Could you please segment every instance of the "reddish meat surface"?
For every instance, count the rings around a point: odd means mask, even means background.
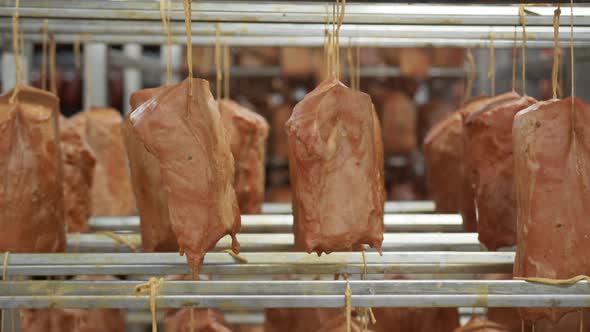
[[[440,332],[452,332],[459,324],[459,315],[456,308],[372,308],[377,321],[371,328],[376,332],[404,332],[408,331],[421,332],[437,331]]]
[[[468,323],[461,327],[455,329],[455,332],[512,332],[507,327],[479,316],[473,316],[468,322]]]
[[[430,130],[439,123],[443,121],[448,117],[455,111],[457,107],[450,103],[440,100],[433,100],[419,107],[419,111],[418,118],[418,135],[419,143],[421,144]]]
[[[109,216],[132,215],[136,213],[135,203],[129,173],[129,166],[126,154],[122,132],[123,119],[118,111],[108,108],[92,108],[84,113],[86,125],[86,139],[96,157],[96,163],[92,191],[92,213],[96,216]]]
[[[225,322],[222,313],[218,311],[210,309],[191,309],[187,308],[170,312],[166,315],[164,327],[164,332],[232,332],[229,328],[225,326]]]
[[[383,142],[386,155],[393,154],[408,154],[415,150],[417,143],[417,112],[416,107],[412,100],[403,93],[399,92],[392,92],[384,101],[382,114],[383,130]]]
[[[324,322],[316,332],[342,332],[347,331],[347,324],[346,317],[345,313],[341,311],[339,314],[334,315]],[[350,332],[363,332],[363,329],[360,323],[355,319],[351,317]],[[371,332],[374,330],[370,330],[365,330],[365,332]]]
[[[141,222],[140,227],[143,251],[150,252],[165,252],[178,251],[179,247],[169,217],[167,192],[164,187],[160,173],[160,163],[153,153],[149,152],[133,128],[133,123],[127,117],[124,127],[124,138],[131,170],[131,178]],[[167,90],[167,85],[158,88],[139,90],[131,95],[130,102],[133,111],[161,92]]]
[[[94,154],[86,142],[83,130],[80,125],[84,123],[78,120],[82,117],[78,116],[67,119],[63,117],[60,118],[60,133],[61,153],[63,173],[63,187],[65,210],[65,215],[68,232],[88,232],[88,218],[92,215],[91,206],[91,191],[96,161]]]
[[[200,79],[192,79],[192,91],[189,90],[190,83],[188,79],[179,84],[162,87],[158,94],[129,114],[129,127],[148,151],[159,163],[162,186],[166,192],[168,211],[171,225],[181,250],[186,253],[189,264],[195,275],[199,272],[205,253],[214,248],[219,239],[228,234],[232,236],[234,252],[240,248],[235,236],[240,228],[240,214],[233,185],[234,171],[234,163],[216,102],[210,92],[208,82]]]
[[[471,176],[470,177],[471,170],[468,166],[467,159],[468,148],[464,131],[463,135],[462,154],[463,161],[461,164],[460,171],[462,184],[460,210],[462,216],[465,230],[475,231],[477,228],[477,224],[475,200],[475,194]],[[471,99],[464,104],[459,111],[464,120],[472,113],[485,109],[490,105],[500,103],[501,103],[507,99],[519,98],[518,94],[514,93],[507,93],[493,97],[476,97]]]
[[[106,331],[113,332],[124,332],[127,330],[126,325],[126,320],[124,312],[119,309],[21,309],[21,332],[102,332]]]
[[[590,275],[590,258],[587,254],[590,249],[590,225],[588,218],[590,211],[590,136],[588,131],[590,127],[590,107],[580,99],[575,99],[575,111],[571,110],[571,97],[563,100],[552,100],[538,103],[518,113],[515,119],[513,130],[518,225],[517,223],[518,241],[514,270],[515,277],[538,277],[558,279],[565,279],[580,275]],[[529,322],[545,317],[557,322],[565,313],[576,309],[566,309],[541,308],[521,310],[521,315]]]
[[[265,332],[294,332],[317,331],[321,328],[322,324],[342,311],[342,309],[326,308],[274,308],[265,310]]]
[[[435,202],[437,213],[456,213],[460,210],[462,186],[461,172],[463,135],[463,127],[461,115],[458,113],[454,113],[443,121],[435,126],[428,134],[425,139],[423,148],[427,175],[428,189]],[[475,231],[475,229],[471,229],[468,231]]]
[[[59,114],[57,97],[47,92],[27,86],[19,86],[13,96],[13,89],[0,96],[0,227],[0,252],[57,252],[65,250],[66,242],[65,234],[66,230],[62,184],[63,179],[58,124]]]
[[[536,102],[532,97],[519,97],[514,93],[506,93],[506,97],[493,102],[470,114],[464,114],[464,140],[467,175],[474,191],[475,204],[477,212],[477,228],[480,242],[490,250],[496,250],[501,247],[508,247],[516,244],[516,203],[514,187],[514,164],[512,138],[512,125],[515,114]]]
[[[271,120],[272,124],[270,129],[271,133],[271,137],[272,157],[279,160],[286,160],[288,157],[288,141],[286,132],[285,128],[285,124],[288,120],[292,113],[293,106],[287,103],[286,103],[273,110]]]
[[[266,143],[269,131],[269,125],[262,116],[230,100],[220,100],[219,107],[222,122],[227,134],[227,138],[234,158],[235,170],[234,186],[241,214],[256,214],[261,212],[262,204],[264,200]]]
[[[353,91],[335,79],[325,81],[295,106],[292,116],[286,124],[289,142],[290,181],[292,185],[295,245],[298,250],[317,253],[360,249],[364,243],[379,250],[383,239],[383,217],[385,193],[384,191],[382,146],[378,120],[369,96],[361,92]]]

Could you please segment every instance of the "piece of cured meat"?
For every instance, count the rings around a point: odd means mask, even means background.
[[[385,195],[383,173],[383,154],[379,122],[369,96],[361,92],[351,90],[335,79],[325,81],[298,103],[286,125],[289,145],[290,181],[293,192],[293,206],[295,245],[298,250],[320,253],[324,252],[358,250],[365,244],[380,250],[383,239],[383,216]]]
[[[573,111],[571,98],[560,100],[553,100],[540,102],[518,113],[514,120],[513,135],[515,166],[517,213],[517,250],[514,267],[514,277],[531,277],[557,279],[566,279],[580,275],[590,275],[590,258],[586,254],[590,249],[590,224],[587,219],[590,214],[590,132],[590,106],[576,97]],[[541,318],[548,318],[556,322],[566,313],[577,309],[567,308],[529,308],[521,310],[521,316],[528,321],[535,321]]]
[[[221,114],[221,119],[228,137],[227,138],[234,158],[235,172],[234,186],[241,214],[255,214],[260,213],[264,199],[266,142],[268,137],[269,127],[265,119],[258,114],[230,100],[222,100],[218,103]]]
[[[265,310],[265,332],[289,332],[312,331],[318,331],[324,322],[342,311],[341,309],[329,308],[274,308]]]
[[[237,252],[239,245],[235,236],[240,228],[240,215],[235,192],[233,187],[234,163],[216,102],[211,94],[207,80],[191,79],[185,80],[179,84],[162,87],[158,94],[134,110],[129,116],[129,128],[146,149],[159,163],[162,187],[166,193],[168,210],[171,225],[181,251],[185,252],[194,275],[199,273],[205,253],[214,248],[219,239],[228,234],[232,236],[232,249]]]
[[[164,187],[160,173],[160,162],[153,154],[148,151],[138,135],[133,129],[133,124],[129,117],[125,120],[124,129],[124,138],[131,170],[131,178],[140,218],[140,227],[143,251],[150,252],[165,252],[178,251],[179,247],[169,217],[167,193]],[[140,90],[132,94],[130,98],[131,109],[135,110],[161,92],[166,90],[167,86]]]
[[[393,154],[408,154],[415,150],[417,145],[417,112],[416,107],[412,100],[403,93],[396,91],[388,95],[384,101],[382,114],[383,132],[383,142],[386,155]]]
[[[456,329],[455,328],[455,332],[512,332],[508,328],[498,323],[491,321],[479,316],[474,316],[463,326]]]
[[[123,118],[117,110],[109,108],[92,108],[83,113],[86,124],[86,139],[96,157],[96,162],[92,190],[92,213],[96,216],[111,216],[132,215],[136,213],[135,202],[129,174],[129,166],[125,150],[122,128],[123,124]]]
[[[232,332],[225,324],[224,318],[221,312],[211,309],[184,308],[179,310],[173,311],[167,314],[165,320],[164,332]]]
[[[496,250],[501,247],[508,247],[516,244],[516,201],[514,187],[514,164],[512,138],[512,124],[516,113],[535,103],[534,99],[530,97],[520,97],[513,93],[508,93],[506,98],[491,103],[486,106],[470,114],[464,114],[464,140],[467,175],[474,191],[474,197],[477,214],[477,228],[480,242],[489,250]]]
[[[88,232],[88,219],[92,215],[91,204],[91,193],[96,161],[94,154],[86,142],[84,132],[84,127],[80,128],[84,123],[78,120],[83,116],[80,112],[79,115],[70,118],[60,117],[60,135],[61,153],[63,173],[63,186],[65,210],[65,215],[68,232]]]
[[[26,86],[17,86],[16,90],[11,90],[0,97],[0,230],[0,252],[57,252],[64,251],[66,246],[66,230],[62,184],[63,180],[58,123],[59,115],[59,102],[56,96],[42,90]]]

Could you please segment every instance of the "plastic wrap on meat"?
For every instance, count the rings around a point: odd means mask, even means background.
[[[83,114],[78,115],[67,119],[63,117],[60,118],[60,135],[61,153],[63,173],[63,187],[65,210],[65,215],[68,232],[88,232],[88,219],[92,215],[91,204],[91,193],[96,161],[94,154],[86,142],[84,132],[84,122],[80,120]]]
[[[239,245],[235,236],[240,228],[240,214],[233,185],[234,171],[234,163],[216,102],[210,92],[208,82],[200,79],[192,79],[192,91],[188,90],[191,82],[187,79],[179,84],[164,87],[158,94],[134,110],[129,116],[129,128],[152,156],[159,162],[161,181],[166,193],[168,210],[171,225],[181,251],[185,252],[194,275],[198,275],[205,253],[214,248],[219,239],[228,234],[232,236],[232,249],[237,252]]]
[[[108,108],[92,108],[83,113],[86,121],[86,139],[96,157],[96,163],[92,191],[92,213],[96,216],[111,216],[132,215],[136,213],[135,202],[129,174],[129,166],[125,150],[124,141],[122,132],[123,118],[117,110]]]
[[[587,219],[590,214],[590,132],[590,107],[580,99],[575,98],[575,108],[572,112],[572,99],[568,98],[563,100],[553,100],[537,103],[516,115],[513,127],[517,212],[517,250],[513,274],[517,277],[533,277],[557,279],[566,279],[579,275],[590,275],[590,258],[587,254],[590,249],[590,224]],[[572,308],[528,308],[521,310],[521,316],[528,321],[535,321],[541,318],[547,318],[556,323],[565,313],[576,310]]]
[[[516,244],[516,203],[514,187],[514,164],[512,138],[512,124],[516,113],[535,103],[534,99],[530,97],[520,97],[513,93],[509,93],[505,96],[513,96],[489,104],[485,107],[465,116],[464,127],[465,160],[471,185],[474,190],[474,196],[477,213],[477,229],[480,242],[485,245],[488,250],[496,250],[501,247],[508,247]]]
[[[383,154],[379,122],[369,96],[361,92],[353,91],[334,79],[325,81],[298,103],[286,125],[289,143],[290,181],[292,185],[295,245],[297,249],[320,254],[324,252],[358,250],[365,244],[380,250],[383,239],[383,215],[385,195],[383,173]]]
[[[127,117],[124,127],[124,138],[131,171],[131,178],[140,218],[140,227],[143,251],[150,252],[165,252],[178,251],[179,247],[169,217],[167,193],[164,187],[160,173],[160,162],[152,153],[148,151],[138,135],[133,129],[133,123]],[[132,94],[130,100],[131,109],[135,110],[161,92],[166,91],[168,87],[164,86],[157,88],[140,90]]]
[[[256,214],[261,212],[264,197],[265,181],[266,143],[269,131],[268,123],[262,116],[230,100],[220,100],[219,105],[222,122],[228,136],[227,138],[234,158],[235,172],[234,186],[241,214]]]
[[[59,120],[58,98],[52,94],[38,89],[26,86],[17,86],[16,91],[11,90],[0,97],[0,176],[2,180],[0,187],[0,252],[57,252],[64,251],[66,246],[66,230],[62,184],[63,179],[59,139],[58,118]]]

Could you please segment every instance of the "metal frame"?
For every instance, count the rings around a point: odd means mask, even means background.
[[[570,286],[545,285],[514,280],[372,280],[331,281],[327,280],[305,281],[282,280],[278,281],[164,281],[155,299],[159,308],[171,307],[236,308],[335,307],[345,307],[345,290],[348,284],[352,291],[352,307],[590,307],[590,288],[586,280]],[[0,308],[30,307],[35,308],[60,307],[75,308],[146,308],[150,295],[135,294],[134,289],[138,282],[132,281],[1,281],[0,286]]]
[[[457,214],[385,214],[384,218],[385,232],[461,232],[463,229],[461,216]],[[293,215],[241,215],[241,228],[240,233],[288,233],[292,232],[293,222]],[[90,231],[124,231],[139,232],[140,228],[140,220],[138,216],[123,216],[119,217],[92,217],[89,221]]]
[[[370,5],[359,3],[347,3],[345,24],[354,23],[371,24],[435,24],[446,25],[450,24],[473,25],[519,25],[518,7],[513,5],[488,5],[410,4],[374,3]],[[294,23],[313,23],[324,24],[327,19],[327,8],[325,3],[300,1],[199,1],[192,4],[192,20],[198,22],[271,22]],[[90,20],[135,20],[160,21],[159,3],[151,1],[112,1],[90,0],[74,3],[62,0],[53,0],[50,4],[43,0],[29,0],[20,4],[19,15],[23,18],[79,19]],[[528,6],[527,24],[531,26],[541,25],[552,26],[553,6]],[[580,6],[576,2],[575,15],[575,26],[590,25],[590,18],[587,6]],[[171,21],[184,21],[183,4],[172,2]],[[11,16],[14,11],[13,3],[5,3],[0,6],[0,16]],[[569,15],[564,15],[560,24],[569,26]]]
[[[481,247],[476,233],[385,233],[382,247],[382,251],[480,251]],[[238,233],[237,237],[240,244],[240,251],[248,252],[262,251],[266,252],[293,251],[294,239],[293,234],[280,233],[274,234],[246,233]],[[68,252],[129,252],[133,250],[125,244],[117,241],[107,235],[99,233],[91,234],[70,233],[67,237],[67,244]],[[141,248],[141,239],[139,234],[129,234],[123,233],[117,235],[137,248]],[[224,236],[217,244],[215,248],[216,251],[231,249],[231,236]]]
[[[54,254],[9,254],[6,273],[8,277],[19,276],[99,275],[160,275],[189,274],[190,270],[186,263],[186,258],[174,253],[150,253],[128,254],[124,253],[112,254],[99,253],[93,254],[58,253]],[[362,254],[358,252],[338,252],[320,256],[298,252],[241,253],[241,256],[247,259],[248,263],[242,263],[225,253],[214,252],[206,254],[201,273],[216,275],[267,275],[285,274],[308,275],[331,274],[359,274],[363,272],[363,261]],[[374,252],[366,252],[367,274],[392,274],[511,273],[514,259],[514,252],[385,252],[381,255]]]

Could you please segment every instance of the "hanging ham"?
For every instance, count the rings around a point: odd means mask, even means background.
[[[234,163],[216,102],[211,95],[208,82],[200,79],[186,79],[182,83],[161,87],[157,94],[132,112],[129,116],[128,128],[137,139],[159,164],[162,185],[166,194],[167,206],[171,225],[181,251],[185,252],[193,273],[198,275],[205,253],[214,248],[219,239],[228,234],[232,236],[232,249],[238,251],[239,245],[235,237],[240,228],[240,214],[233,185],[234,171]],[[135,153],[130,153],[130,158],[136,158]],[[131,150],[138,145],[130,145]]]
[[[126,154],[122,132],[123,118],[117,110],[109,108],[92,108],[83,113],[86,124],[86,139],[96,157],[96,163],[92,191],[92,213],[96,216],[111,216],[132,215],[136,213],[135,203],[129,173],[129,166]]]
[[[125,143],[131,170],[131,178],[140,218],[140,228],[143,252],[170,252],[179,250],[178,242],[172,228],[169,215],[167,196],[160,173],[160,163],[153,153],[147,150],[137,133],[133,129],[133,124],[128,116],[125,122],[124,131]],[[164,86],[156,88],[140,90],[132,94],[130,98],[131,109],[135,110],[162,91],[166,91],[168,87]]]
[[[59,102],[56,96],[42,90],[26,86],[18,86],[16,90],[11,90],[0,97],[0,177],[2,181],[0,188],[0,252],[57,252],[64,251],[66,246],[66,230],[62,184],[63,180],[58,123],[59,115],[58,106]]]
[[[383,126],[383,142],[386,155],[395,154],[408,154],[414,151],[417,145],[417,112],[416,107],[412,100],[403,93],[397,91],[388,95],[384,102],[382,114]]]
[[[295,245],[298,250],[317,253],[337,251],[359,250],[365,244],[380,250],[383,239],[384,184],[383,175],[383,154],[379,122],[375,113],[369,96],[361,92],[351,90],[334,78],[323,82],[295,106],[291,117],[286,124],[289,146],[290,180],[293,191],[293,206]]]
[[[241,214],[256,214],[261,212],[264,197],[266,142],[269,131],[268,123],[262,116],[230,100],[222,100],[218,103],[221,114],[221,120],[226,131],[228,141],[234,158],[235,170],[234,186]]]
[[[477,228],[480,242],[489,250],[496,250],[501,247],[508,247],[516,244],[516,202],[514,188],[514,166],[512,136],[512,124],[516,113],[535,103],[534,99],[530,97],[521,97],[512,92],[495,98],[498,101],[492,102],[470,114],[464,114],[464,140],[467,175],[474,191],[474,199],[477,212]]]
[[[586,253],[590,251],[590,224],[587,219],[590,214],[590,136],[588,130],[590,126],[590,107],[580,99],[575,98],[575,107],[572,111],[572,98],[561,100],[552,100],[538,103],[517,114],[513,128],[513,136],[515,163],[518,244],[513,274],[517,277],[536,277],[556,279],[566,279],[579,275],[590,275],[590,259]],[[572,308],[529,308],[521,310],[521,316],[528,321],[535,321],[541,318],[548,318],[555,322],[568,312],[576,310]]]
[[[63,117],[60,118],[60,134],[61,154],[63,173],[63,187],[65,210],[65,215],[68,232],[88,232],[88,220],[91,215],[91,193],[96,161],[94,154],[86,142],[84,134],[84,125],[82,112],[77,115],[67,119]]]

